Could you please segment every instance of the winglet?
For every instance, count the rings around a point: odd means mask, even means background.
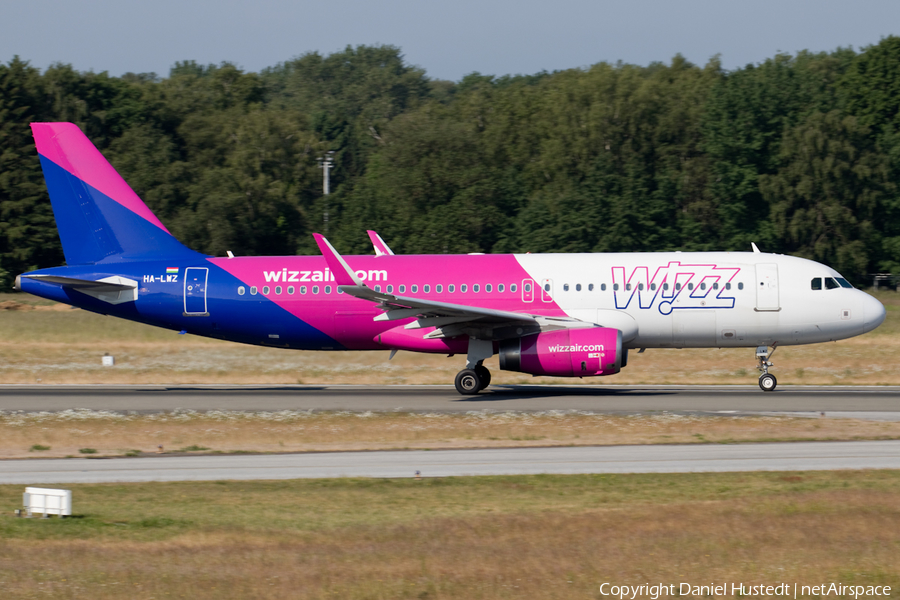
[[[312,233],[313,236],[329,267],[333,274],[336,282],[340,286],[364,286],[363,282],[356,275],[346,262],[337,252],[325,237],[317,233]]]
[[[377,256],[390,255],[394,255],[394,253],[383,240],[378,233],[373,230],[367,230],[367,233],[374,247],[375,252]]]

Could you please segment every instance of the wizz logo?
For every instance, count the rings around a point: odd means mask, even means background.
[[[650,309],[656,306],[661,314],[668,315],[675,309],[718,308],[733,308],[736,303],[729,286],[741,269],[735,267],[720,267],[710,264],[682,264],[678,261],[673,261],[664,266],[659,267],[650,275],[651,267],[642,266],[634,268],[627,277],[625,267],[612,267],[612,273],[614,298],[617,309],[627,309],[636,296],[639,309]]]

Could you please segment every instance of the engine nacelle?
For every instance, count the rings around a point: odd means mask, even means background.
[[[504,340],[499,346],[499,360],[501,369],[539,375],[566,377],[577,377],[611,375],[619,372],[624,364],[627,354],[622,347],[622,333],[618,329],[594,327],[581,329],[566,329],[539,333],[515,339]]]

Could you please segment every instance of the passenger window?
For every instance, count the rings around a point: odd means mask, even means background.
[[[505,288],[504,289],[504,284],[498,284],[498,293],[503,293]]]
[[[478,293],[480,290],[480,288],[479,284],[474,284],[473,287],[473,291],[474,293]]]
[[[411,293],[416,293],[418,292],[418,288],[417,284],[412,284],[411,287]]]
[[[257,287],[253,286],[251,286],[250,290],[250,294],[252,295],[256,295],[257,293]]]
[[[588,284],[588,291],[593,291],[594,289],[594,284],[592,283],[590,284]]]
[[[706,288],[706,283],[701,283],[700,285],[700,289],[703,290],[707,289]]]
[[[386,292],[390,294],[391,293],[393,293],[393,286],[391,285],[387,285]]]
[[[714,282],[712,287],[714,291],[715,290],[718,290],[719,286],[718,282]]]
[[[548,283],[544,285],[544,291],[549,292],[551,287],[549,283]]]
[[[694,285],[693,283],[689,283],[688,286],[688,290],[692,290],[691,291],[694,289]]]
[[[580,291],[579,292],[582,290],[582,286],[579,282],[579,284],[576,284],[576,291]]]
[[[728,281],[725,285],[725,289],[728,290],[732,289],[731,288],[731,283],[729,282]]]
[[[465,293],[467,290],[467,285],[465,284],[461,284],[460,289],[461,293]]]
[[[485,290],[488,294],[489,293],[492,291],[492,287],[491,284],[486,284],[485,286]]]
[[[532,287],[530,283],[524,285],[524,291],[526,292],[530,292],[532,291]]]
[[[663,290],[667,291],[669,289],[669,285],[666,281],[664,284],[663,282]]]
[[[243,286],[239,286],[237,290],[238,295],[242,295],[241,296],[245,294],[245,289]]]
[[[275,294],[279,296],[282,292],[282,287],[280,286],[276,286],[275,290]]]
[[[339,285],[336,289],[338,294],[343,294],[344,292],[340,289]],[[376,291],[380,291],[379,286],[376,286]]]
[[[825,279],[825,285],[826,289],[835,289],[839,287],[839,285],[833,278],[829,277],[828,277],[826,278]]]
[[[405,293],[405,285],[401,284],[399,287],[399,293]]]
[[[331,286],[329,285],[330,286],[325,286],[324,291],[325,294],[330,294],[331,292]]]
[[[441,284],[437,284],[436,287],[436,292],[438,293],[442,293],[442,289],[443,289]]]
[[[626,291],[630,291],[631,289],[631,284],[629,283],[627,283],[625,287]]]
[[[569,290],[569,284],[565,283],[563,286],[563,291],[568,292]]]
[[[744,288],[744,284],[741,282],[739,282],[738,285],[738,290],[742,290]]]
[[[448,291],[449,293],[453,293],[455,290],[455,285],[453,284],[449,284],[448,287]]]
[[[638,285],[638,289],[639,291],[643,291],[644,289],[644,285],[643,283],[639,283]]]
[[[618,291],[619,289],[619,284],[617,283],[616,282],[613,286],[613,291]]]
[[[376,284],[374,288],[376,292],[381,292],[381,286]]]
[[[650,289],[651,291],[655,291],[657,288],[657,284],[653,283],[650,284]]]
[[[514,293],[517,291],[517,285],[515,284],[511,284],[510,286],[510,290],[513,294]],[[527,291],[530,291],[530,285],[527,286]]]
[[[290,286],[287,288],[287,292],[289,295],[293,295],[295,292],[295,288],[294,286]]]
[[[312,293],[314,294],[318,294],[319,292],[319,286],[312,286]]]
[[[601,291],[606,291],[607,286],[604,282],[602,285],[601,283]]]
[[[270,287],[268,286],[264,286],[262,291],[264,295],[268,295],[270,292]]]
[[[307,287],[305,286],[300,286],[300,294],[304,294],[304,296],[307,292]]]
[[[680,291],[681,289],[681,285],[680,283],[676,283],[675,285],[675,289],[676,291]]]
[[[423,292],[425,293],[429,293],[430,291],[430,286],[429,284],[425,284],[423,287]]]
[[[836,278],[836,280],[840,285],[841,287],[846,288],[852,288],[852,286],[846,279],[842,278]]]
[[[811,290],[821,290],[822,288],[822,282],[821,278],[816,277],[811,280]]]

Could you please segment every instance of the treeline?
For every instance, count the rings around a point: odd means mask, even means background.
[[[588,68],[524,76],[491,77],[474,73],[457,82],[434,80],[404,61],[397,47],[358,47],[324,57],[314,52],[254,74],[229,64],[202,66],[190,61],[176,64],[166,79],[145,73],[113,77],[56,65],[43,72],[18,59],[0,66],[0,284],[7,289],[16,273],[64,262],[28,123],[36,120],[77,122],[177,238],[196,250],[222,256],[228,249],[239,255],[316,253],[310,231],[323,231],[344,253],[371,253],[365,229],[377,229],[397,253],[709,250],[748,250],[753,240],[765,251],[796,254],[827,263],[858,282],[869,272],[900,272],[900,37],[890,37],[867,49],[777,56],[762,63],[726,72],[715,58],[701,68],[677,56],[668,64],[634,65],[600,63]],[[335,153],[331,195],[324,198],[317,158],[330,150]]]

